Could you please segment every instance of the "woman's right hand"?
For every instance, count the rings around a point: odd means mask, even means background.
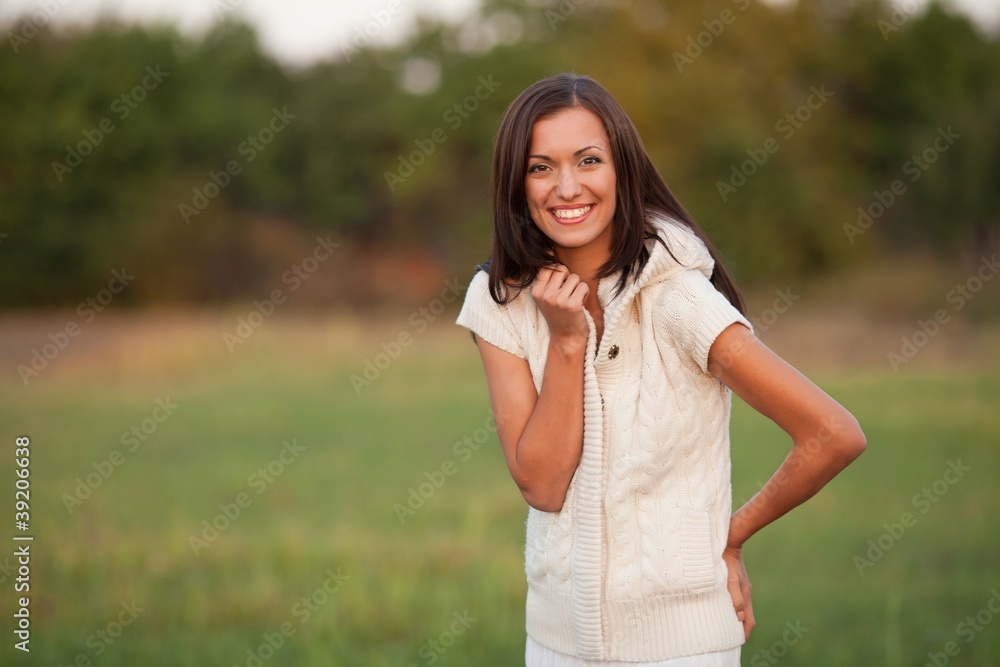
[[[531,295],[550,328],[550,337],[541,386],[537,388],[529,362],[478,337],[477,342],[483,361],[499,438],[512,477],[530,506],[542,512],[560,512],[582,454],[583,432],[584,357],[589,335],[589,328],[584,309],[589,287],[565,266],[554,265],[540,269],[531,290]]]
[[[585,347],[589,331],[584,311],[584,303],[590,288],[578,275],[571,273],[565,265],[553,265],[539,270],[531,291],[531,295],[549,326],[552,339],[582,343]]]

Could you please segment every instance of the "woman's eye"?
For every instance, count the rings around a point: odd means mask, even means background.
[[[547,168],[545,164],[536,164],[529,167],[529,173],[536,173],[543,170]]]
[[[597,164],[599,164],[603,161],[601,159],[595,156],[588,156],[583,159],[582,164],[586,166]]]

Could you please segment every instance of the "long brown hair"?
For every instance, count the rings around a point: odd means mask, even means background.
[[[563,73],[538,81],[523,91],[504,112],[494,144],[491,184],[491,200],[493,216],[492,247],[488,268],[491,297],[498,303],[508,303],[522,289],[531,284],[539,269],[556,261],[552,243],[534,223],[528,209],[525,182],[532,130],[538,120],[569,108],[582,107],[602,120],[609,139],[616,175],[616,208],[612,221],[613,237],[610,257],[594,277],[600,279],[622,270],[614,294],[620,293],[632,277],[638,277],[649,258],[645,239],[655,239],[666,246],[666,242],[657,236],[648,217],[656,213],[672,218],[690,228],[705,244],[715,262],[711,282],[741,313],[745,311],[743,298],[724,266],[716,249],[704,232],[674,196],[648,156],[637,131],[624,109],[606,89],[589,77],[570,73]]]

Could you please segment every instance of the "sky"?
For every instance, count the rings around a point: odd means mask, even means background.
[[[0,35],[19,25],[9,26],[13,20],[25,15],[49,14],[55,25],[92,22],[104,16],[139,22],[173,22],[185,33],[199,35],[221,16],[230,15],[240,16],[256,26],[264,48],[280,60],[291,65],[307,65],[338,53],[356,37],[358,31],[367,28],[378,40],[396,41],[404,37],[419,14],[431,14],[455,20],[472,13],[478,0],[4,0],[0,5],[0,22],[6,26]],[[947,0],[947,4],[966,12],[990,31],[1000,30],[1000,0]],[[896,4],[906,9],[925,5],[928,0],[897,0]],[[788,0],[771,0],[780,4]],[[53,8],[46,12],[42,6]]]

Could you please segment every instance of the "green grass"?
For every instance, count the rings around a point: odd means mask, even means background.
[[[509,478],[493,433],[478,452],[455,446],[466,436],[483,435],[489,412],[480,363],[466,334],[446,326],[423,333],[358,397],[349,381],[399,328],[364,329],[274,322],[230,356],[220,338],[225,323],[188,338],[125,337],[126,351],[59,359],[26,389],[11,372],[1,390],[0,425],[9,455],[1,468],[3,489],[11,489],[13,436],[32,436],[32,596],[33,632],[31,657],[12,651],[9,630],[4,631],[3,664],[70,665],[81,653],[96,666],[242,666],[267,633],[295,630],[263,665],[440,665],[516,665],[523,660],[523,535],[526,507]],[[755,537],[746,547],[758,627],[743,653],[743,665],[771,664],[761,652],[781,640],[787,621],[809,629],[780,659],[781,665],[922,665],[949,640],[962,649],[951,665],[996,665],[1000,654],[1000,618],[966,643],[955,626],[984,607],[1000,581],[1000,535],[996,528],[1000,374],[858,376],[846,373],[818,380],[857,415],[869,436],[869,451],[816,498]],[[732,426],[735,498],[747,496],[779,463],[788,444],[781,431],[736,401]],[[126,461],[70,515],[61,498],[113,450],[121,449]],[[916,523],[861,577],[853,560],[908,510]],[[151,415],[155,399],[170,397],[179,407],[135,452],[119,443],[121,434]],[[196,556],[188,540],[242,492],[252,501],[226,529]],[[912,497],[941,478],[951,459],[972,469],[923,515]],[[262,489],[247,478],[279,456],[283,441],[293,439],[306,449]],[[92,635],[111,623],[132,599],[144,610],[99,656]],[[402,524],[394,508],[443,468],[454,473]],[[9,579],[3,584],[0,611],[8,629],[15,602]],[[328,570],[348,577],[333,593],[321,590]],[[477,619],[449,642],[456,612]],[[316,602],[307,620],[298,606],[305,595]],[[451,645],[441,654],[429,642],[440,639]]]

